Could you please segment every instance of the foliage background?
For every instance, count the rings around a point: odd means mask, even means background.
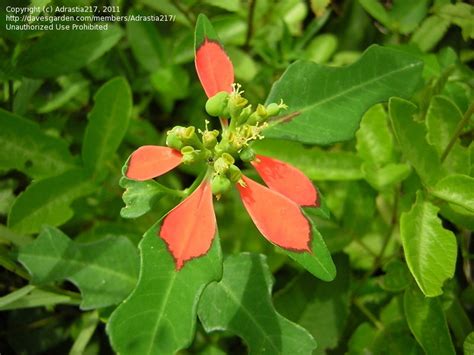
[[[2,22],[0,45],[0,146],[0,295],[0,353],[112,353],[105,325],[111,313],[134,287],[139,268],[138,243],[148,229],[179,200],[158,190],[144,196],[140,188],[122,198],[129,206],[142,197],[141,211],[133,207],[122,211],[121,166],[132,151],[143,144],[163,145],[166,130],[179,123],[203,128],[205,96],[195,74],[193,63],[193,30],[198,13],[208,14],[235,66],[236,75],[252,104],[265,101],[273,83],[295,59],[304,59],[337,67],[353,63],[369,45],[376,43],[409,53],[424,62],[423,75],[410,102],[396,98],[369,109],[354,139],[326,147],[271,140],[262,143],[258,150],[295,164],[313,180],[324,196],[331,219],[318,218],[317,225],[333,256],[339,274],[330,284],[316,279],[263,240],[244,211],[235,193],[216,204],[222,248],[230,266],[239,252],[263,253],[267,259],[252,257],[261,272],[242,276],[244,281],[271,284],[266,264],[273,277],[273,305],[280,315],[306,328],[318,343],[317,353],[474,353],[472,323],[474,300],[471,233],[474,221],[472,120],[467,112],[472,111],[473,7],[468,3],[443,0],[345,1],[260,0],[246,1],[145,0],[132,2],[114,2],[122,13],[176,15],[176,22],[113,24],[107,32],[40,32],[6,31]],[[206,333],[199,321],[192,345],[182,353],[245,353],[246,343],[231,331]],[[159,180],[171,188],[182,189],[191,184],[196,171],[184,168]],[[86,5],[89,1],[44,0],[31,4]],[[5,22],[5,7],[2,3],[0,19]],[[9,5],[29,5],[11,1]],[[245,338],[250,348],[254,340]]]

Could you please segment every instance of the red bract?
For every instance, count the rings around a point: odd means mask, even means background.
[[[209,98],[220,92],[223,91],[231,92],[234,81],[234,73],[232,63],[227,55],[219,43],[205,39],[204,43],[199,48],[196,52],[195,59],[195,65],[198,76],[206,94]]]

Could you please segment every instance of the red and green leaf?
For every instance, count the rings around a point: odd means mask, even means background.
[[[311,252],[310,247],[311,235],[309,223],[296,203],[285,196],[276,191],[271,190],[264,186],[244,176],[242,178],[245,185],[237,184],[238,189],[244,205],[255,224],[264,237],[273,243],[283,248],[296,251],[306,251]]]
[[[171,211],[164,219],[163,223],[159,232],[159,236],[167,243],[168,248],[174,259],[177,270],[181,269],[187,261],[201,256],[207,253],[211,246],[214,237],[216,233],[216,220],[214,212],[211,188],[210,184],[208,180],[204,180],[194,192]]]
[[[219,92],[224,91],[231,92],[234,79],[234,71],[232,63],[222,46],[216,33],[212,25],[206,16],[201,14],[198,18],[196,26],[195,37],[195,66],[200,81],[208,97],[212,97]]]
[[[301,206],[319,206],[319,200],[318,193],[310,179],[303,174],[300,170],[289,164],[276,159],[260,155],[257,155],[257,159],[252,162],[252,164],[255,168],[260,176],[268,187],[273,190],[277,191]]]

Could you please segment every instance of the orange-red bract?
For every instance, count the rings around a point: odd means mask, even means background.
[[[212,97],[219,92],[224,91],[231,92],[234,79],[234,72],[232,63],[220,44],[206,39],[196,52],[195,57],[195,65],[197,73],[205,92],[208,97]]]
[[[163,223],[159,232],[159,236],[167,243],[169,250],[174,258],[177,270],[181,269],[186,261],[204,255],[210,248],[214,237],[216,233],[216,220],[213,207],[212,194],[210,184],[208,180],[204,180],[198,188],[194,192],[171,211],[164,219]]]
[[[258,229],[267,240],[283,248],[298,251],[310,251],[311,233],[309,223],[302,213],[299,207],[296,203],[285,196],[262,185],[242,175],[242,177],[245,187],[238,183],[237,186],[244,205]]]
[[[126,175],[127,178],[140,181],[151,179],[159,176],[171,170],[180,164],[182,160],[182,154],[178,151],[167,147],[148,145],[139,148],[133,152],[129,160]]]
[[[289,198],[301,206],[318,206],[318,196],[317,191],[311,181],[299,170],[291,165],[276,159],[270,158],[265,156],[257,155],[257,159],[252,162],[252,164],[255,168],[267,186]]]

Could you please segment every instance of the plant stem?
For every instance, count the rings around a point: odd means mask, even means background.
[[[14,89],[13,80],[9,80],[8,83],[8,95],[10,110],[13,111],[14,101]]]
[[[462,119],[459,123],[456,129],[456,130],[447,146],[443,152],[442,156],[441,157],[441,163],[443,163],[446,158],[460,135],[464,127],[469,121],[471,115],[473,114],[474,110],[474,102],[472,103],[471,103],[469,107],[465,113]]]
[[[384,326],[366,306],[356,298],[353,301],[354,305],[374,324],[377,329],[382,330],[384,329]]]
[[[245,41],[244,48],[249,49],[250,43],[253,33],[253,24],[256,2],[256,0],[249,0],[249,9],[248,16],[246,40]]]
[[[188,21],[193,28],[194,28],[195,24],[195,20],[182,5],[179,0],[171,0],[172,4],[181,12]]]

